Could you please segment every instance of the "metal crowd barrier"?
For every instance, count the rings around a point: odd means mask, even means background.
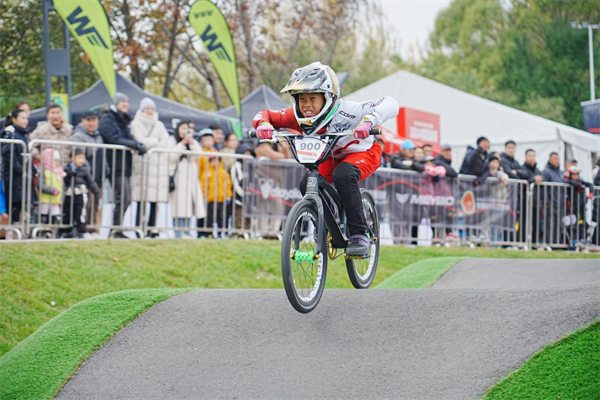
[[[8,224],[0,225],[0,231],[10,231],[19,239],[29,237],[56,237],[71,230],[76,214],[74,201],[60,213],[60,219],[43,219],[39,198],[43,191],[42,180],[45,170],[37,155],[47,148],[54,148],[71,158],[76,148],[84,149],[94,179],[102,189],[98,202],[89,192],[89,203],[86,208],[87,232],[98,232],[103,239],[123,231],[130,237],[158,236],[166,238],[177,237],[218,237],[239,236],[256,239],[274,237],[281,233],[283,222],[294,203],[303,197],[298,187],[306,169],[291,160],[265,160],[237,154],[155,148],[150,150],[141,160],[141,170],[132,171],[141,175],[141,198],[132,203],[124,198],[116,216],[113,208],[116,193],[131,193],[132,186],[125,176],[125,156],[117,163],[117,155],[130,155],[135,166],[137,154],[122,146],[48,140],[34,140],[29,143],[29,153],[22,141],[1,139],[3,161],[19,157],[23,166],[23,173],[18,176],[13,173],[13,162],[2,161],[0,168],[10,168],[9,181],[3,184],[8,205],[21,204],[21,217],[16,219],[10,210]],[[437,179],[411,171],[381,168],[359,185],[371,191],[378,206],[382,244],[402,243],[424,245],[486,245],[524,248],[551,248],[600,250],[600,236],[597,224],[600,214],[600,187],[595,187],[592,201],[582,201],[587,196],[570,185],[544,182],[538,185],[511,179],[505,186],[495,178],[488,178],[482,185],[474,185],[475,177],[460,175],[456,178]],[[13,188],[14,179],[21,179],[23,189],[20,199],[14,199]],[[159,185],[159,197],[148,198],[151,179]],[[71,182],[64,182],[62,195],[76,193]],[[170,176],[175,180],[175,191],[169,192]]]
[[[144,233],[165,234],[169,237],[175,236],[184,238],[242,236],[248,238],[251,231],[250,221],[243,217],[243,196],[245,192],[245,181],[243,174],[246,169],[246,163],[254,157],[228,153],[152,148],[143,159],[142,212],[142,224],[141,228]],[[160,181],[161,177],[152,176],[150,164],[155,163],[163,168],[158,171],[159,176],[165,169],[169,179],[176,183],[173,191],[168,190],[170,183],[166,183],[168,198],[166,211],[159,213],[155,210],[154,222],[149,216],[153,202],[148,199],[148,183],[151,177]],[[204,178],[199,174],[204,170]]]
[[[39,139],[29,142],[28,165],[28,174],[32,180],[32,184],[27,192],[27,208],[31,213],[31,218],[28,224],[28,230],[33,238],[42,236],[55,238],[63,235],[69,237],[77,216],[85,218],[86,231],[103,232],[102,236],[106,238],[120,232],[134,232],[141,236],[141,230],[139,226],[131,222],[131,218],[124,218],[130,203],[130,183],[126,176],[126,155],[132,153],[131,149],[121,145],[100,144]],[[42,206],[40,199],[44,191],[43,178],[46,171],[41,156],[47,148],[57,150],[61,155],[61,162],[63,167],[71,163],[77,148],[83,149],[90,167],[92,178],[100,188],[100,195],[97,200],[90,190],[83,189],[74,185],[73,181],[62,183],[62,202],[59,213],[53,212],[43,213]],[[82,196],[85,205],[80,213],[75,213],[76,202],[75,196]],[[116,205],[114,196],[121,192],[121,206],[115,216],[114,209]],[[67,209],[63,209],[67,195],[71,197]],[[117,164],[117,157],[120,153],[121,161]],[[120,173],[117,173],[117,166],[120,166]],[[112,162],[106,162],[110,157]],[[99,216],[105,216],[104,220]]]
[[[8,217],[7,221],[0,221],[0,231],[4,231],[5,238],[10,239],[16,235],[16,239],[19,240],[23,238],[27,231],[28,208],[23,206],[26,204],[26,193],[28,192],[27,165],[27,150],[25,142],[20,140],[6,139],[0,139],[1,156],[0,169],[0,180],[2,180],[3,193]],[[21,184],[21,196],[17,198],[14,194],[14,184],[20,180]],[[20,172],[15,169],[15,161],[21,159],[21,165]],[[4,180],[4,174],[8,171],[8,180]]]
[[[592,198],[588,200],[589,189],[582,187],[580,191],[573,185],[562,183],[543,182],[537,185],[532,183],[530,187],[531,199],[530,211],[531,241],[531,247],[545,249],[552,248],[600,250],[600,243],[598,223],[600,215],[600,187],[595,187],[592,193]]]

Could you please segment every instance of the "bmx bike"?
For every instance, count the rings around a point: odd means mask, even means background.
[[[376,206],[372,196],[366,189],[361,189],[361,196],[364,214],[368,229],[367,236],[370,242],[370,251],[365,257],[350,257],[344,253],[348,243],[346,217],[340,197],[334,186],[319,175],[318,168],[332,153],[333,148],[341,138],[353,134],[352,131],[306,136],[282,130],[274,132],[273,139],[261,141],[276,143],[286,140],[296,161],[307,168],[305,196],[294,205],[287,217],[282,238],[281,258],[282,276],[286,294],[291,304],[298,312],[305,313],[311,312],[318,304],[322,296],[326,281],[328,256],[332,260],[344,255],[348,275],[354,287],[358,289],[367,289],[374,280],[379,256],[379,224]],[[371,129],[370,135],[381,134],[381,129]]]

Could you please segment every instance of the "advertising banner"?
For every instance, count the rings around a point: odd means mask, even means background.
[[[397,119],[398,134],[400,138],[408,139],[418,144],[431,144],[435,151],[438,152],[441,146],[440,121],[440,116],[436,114],[426,112],[403,107],[401,107],[398,114]]]

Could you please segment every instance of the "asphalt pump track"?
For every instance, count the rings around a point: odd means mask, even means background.
[[[523,364],[533,353],[597,319],[600,314],[600,260],[529,260],[467,259],[457,264],[429,289],[377,290],[326,290],[317,309],[308,315],[299,314],[289,305],[283,290],[198,290],[176,296],[154,306],[120,331],[85,362],[58,395],[59,399],[193,399],[216,398],[237,399],[254,398],[285,399],[289,398],[360,399],[476,399],[500,379]]]

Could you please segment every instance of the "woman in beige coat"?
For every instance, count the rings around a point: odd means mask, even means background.
[[[171,208],[171,212],[173,219],[176,237],[180,238],[183,230],[189,230],[191,217],[194,216],[198,219],[206,217],[205,206],[200,183],[198,176],[198,155],[191,155],[169,154],[169,176],[174,177],[175,189],[169,193],[169,201]],[[192,132],[187,123],[183,122],[177,126],[174,135],[169,138],[168,145],[168,149],[179,150],[201,151],[201,147],[197,141],[193,139]]]
[[[138,210],[136,218],[136,226],[140,226],[140,220],[142,201],[147,201],[149,220],[148,227],[156,226],[157,203],[166,203],[168,199],[168,190],[169,184],[168,171],[165,167],[168,155],[163,153],[158,153],[151,156],[147,154],[143,157],[137,154],[133,155],[133,165],[131,181],[133,202],[138,202]],[[155,148],[166,148],[168,141],[169,135],[163,123],[159,121],[155,103],[152,99],[146,97],[141,101],[140,106],[131,124],[131,134],[136,141],[145,145],[148,150]],[[143,163],[145,157],[148,170],[143,171]],[[158,232],[151,232],[152,237],[158,236]]]

